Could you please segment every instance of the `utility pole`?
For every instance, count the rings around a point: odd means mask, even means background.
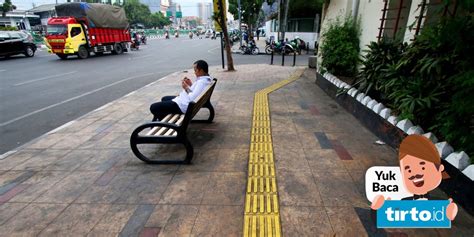
[[[242,39],[241,24],[241,0],[238,0],[238,11],[239,23],[240,41],[240,46],[242,46]]]
[[[285,41],[285,33],[287,29],[287,20],[289,4],[290,0],[284,0],[285,2],[284,13],[283,17],[283,21],[281,25],[282,27],[281,26],[282,32],[282,40]]]

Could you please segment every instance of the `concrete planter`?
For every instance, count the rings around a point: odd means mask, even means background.
[[[422,128],[418,126],[414,126],[409,120],[399,120],[396,116],[390,115],[390,109],[380,109],[384,105],[379,105],[375,102],[369,103],[373,100],[366,95],[353,90],[349,94],[345,93],[336,97],[337,92],[339,88],[334,85],[325,78],[330,77],[334,80],[332,75],[328,73],[323,76],[317,72],[316,79],[316,84],[339,104],[352,114],[367,128],[387,144],[397,150],[400,143],[409,134],[422,134],[427,137],[435,143],[437,139],[433,134],[429,133],[423,134],[424,132]],[[473,165],[467,166],[465,152],[453,153],[454,149],[446,142],[440,142],[435,144],[442,158],[442,163],[451,179],[444,180],[439,187],[451,197],[460,205],[464,207],[471,215],[474,215],[474,181],[467,175],[472,175],[474,171]]]

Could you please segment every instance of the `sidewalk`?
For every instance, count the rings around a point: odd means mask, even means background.
[[[211,68],[210,74],[219,79],[212,100],[217,114],[213,124],[191,124],[188,129],[195,154],[191,165],[147,165],[136,158],[130,150],[129,137],[134,128],[150,119],[149,105],[165,95],[173,94],[179,90],[179,81],[183,76],[194,77],[191,73],[175,73],[84,116],[20,148],[16,153],[0,158],[0,236],[243,236],[245,203],[254,96],[256,92],[288,78],[300,69],[305,71],[299,79],[271,93],[269,97],[271,128],[282,232],[284,236],[472,236],[474,232],[474,219],[461,208],[450,229],[376,229],[373,214],[365,197],[364,175],[367,168],[376,165],[398,165],[397,153],[387,146],[375,145],[376,137],[315,85],[315,70],[302,68],[261,65],[236,65],[237,72],[225,72],[216,67]],[[181,147],[159,145],[153,151],[167,156],[182,152]],[[444,196],[439,190],[436,196]]]

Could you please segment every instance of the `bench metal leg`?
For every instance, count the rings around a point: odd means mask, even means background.
[[[186,151],[186,159],[184,161],[185,164],[190,164],[193,157],[194,151],[192,144],[191,144],[187,138],[186,137],[184,141],[183,142],[184,147],[185,145]]]
[[[188,137],[184,137],[184,139],[179,140],[168,141],[164,140],[160,142],[158,138],[142,137],[138,135],[143,129],[136,128],[132,134],[130,138],[130,143],[132,151],[137,158],[149,164],[190,164],[194,153],[193,147],[187,138]],[[184,160],[157,160],[151,159],[143,154],[138,147],[139,144],[176,144],[180,143],[184,145],[186,149],[186,156]]]
[[[193,120],[190,122],[195,123],[212,123],[213,119],[214,119],[215,113],[214,109],[210,101],[207,102],[207,103],[203,105],[203,108],[207,108],[208,109],[210,114],[208,119],[206,120]]]

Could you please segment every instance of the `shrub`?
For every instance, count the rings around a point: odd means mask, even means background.
[[[328,28],[323,32],[322,36],[324,39],[321,46],[322,66],[331,73],[335,75],[351,77],[355,76],[357,71],[357,65],[359,61],[359,40],[360,30],[359,23],[357,23],[350,17],[346,17],[343,23],[338,18],[335,22],[330,22]]]
[[[413,43],[407,47],[394,45],[388,45],[384,42],[371,44],[360,74],[364,78],[358,80],[365,83],[363,88],[370,91],[374,86],[377,93],[383,94],[387,104],[397,112],[401,118],[407,118],[434,132],[440,138],[449,142],[458,150],[465,150],[471,158],[471,162],[474,161],[474,34],[474,17],[469,15],[448,19],[442,19],[438,24],[425,28]]]
[[[362,66],[358,75],[357,80],[354,85],[360,90],[371,97],[383,103],[388,103],[386,96],[389,80],[394,76],[390,68],[394,66],[400,59],[402,54],[406,49],[408,45],[407,43],[402,43],[400,42],[384,38],[378,42],[372,42],[368,45],[368,49],[364,50],[365,55],[363,57]]]

